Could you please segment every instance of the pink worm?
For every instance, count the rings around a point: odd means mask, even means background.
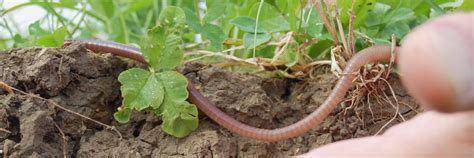
[[[356,54],[348,63],[347,67],[343,71],[343,75],[339,80],[331,93],[319,108],[303,119],[289,126],[275,129],[263,129],[254,127],[241,123],[220,110],[205,97],[189,82],[187,88],[190,94],[188,100],[199,108],[205,114],[220,125],[233,132],[242,136],[267,141],[278,141],[287,139],[302,135],[322,122],[331,112],[344,98],[346,93],[350,87],[358,72],[361,67],[370,62],[383,61],[389,62],[391,58],[391,48],[388,46],[374,46],[365,49]],[[113,42],[93,40],[86,39],[88,40],[69,40],[65,41],[65,45],[74,42],[84,43],[85,47],[95,52],[107,52],[117,56],[119,56],[135,60],[143,63],[147,63],[141,53],[139,48],[129,46]],[[397,47],[394,52],[397,52]]]

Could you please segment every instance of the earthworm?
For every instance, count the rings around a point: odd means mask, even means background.
[[[285,127],[273,129],[265,129],[253,127],[240,122],[236,120],[219,109],[198,91],[190,81],[187,87],[189,94],[188,101],[196,105],[200,110],[217,123],[230,131],[242,136],[265,141],[277,141],[284,140],[302,135],[323,121],[331,112],[344,98],[361,67],[370,62],[383,61],[389,62],[392,56],[391,50],[391,46],[372,46],[361,51],[355,54],[349,62],[343,72],[343,74],[328,97],[319,108],[301,120],[295,123]],[[87,49],[96,52],[104,52],[146,63],[141,53],[139,48],[129,46],[113,42],[85,39],[81,39],[79,40],[69,40],[65,41],[65,44],[69,44],[72,42],[76,42],[83,43]],[[394,52],[397,52],[398,48],[394,48]]]

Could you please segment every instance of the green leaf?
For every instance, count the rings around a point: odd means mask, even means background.
[[[30,35],[40,37],[38,36],[50,35],[51,33],[41,28],[40,23],[40,21],[37,21],[33,23],[28,26],[29,33]]]
[[[299,0],[287,0],[288,5],[288,9],[289,19],[290,23],[289,23],[291,31],[296,32],[298,24],[301,21],[298,21],[298,17],[301,17],[300,13],[301,9],[301,1]]]
[[[320,19],[315,10],[313,10],[310,15],[307,30],[307,34],[314,38],[321,38],[323,29],[324,29],[324,24]]]
[[[72,7],[76,6],[77,2],[74,0],[60,0],[60,4],[67,7]]]
[[[245,33],[243,39],[245,48],[253,48],[262,44],[269,41],[271,38],[271,36],[269,34],[265,33],[258,34],[257,33],[256,38],[254,37],[256,36],[252,33]],[[255,38],[255,42],[254,43],[254,38]]]
[[[165,72],[161,72],[156,75],[158,79],[162,81],[164,88],[168,98],[169,99],[174,102],[180,102],[185,101],[188,97],[187,87],[188,83],[187,79],[181,74],[175,71],[163,71]]]
[[[234,19],[229,22],[234,25],[240,29],[241,30],[250,33],[254,33],[255,31],[256,22],[255,19],[248,17],[238,17]],[[265,33],[265,30],[263,28],[259,27],[256,32],[259,33]]]
[[[172,6],[168,6],[160,13],[159,20],[160,24],[169,27],[178,27],[183,25],[186,24],[186,17],[184,11],[180,8]]]
[[[152,68],[155,70],[159,70],[160,68],[160,62],[162,54],[163,49],[165,48],[166,40],[166,34],[165,30],[162,26],[158,26],[148,31],[148,37],[144,38],[141,43],[143,44],[141,46],[143,55],[146,61],[150,66]]]
[[[361,24],[359,23],[364,22],[368,14],[368,12],[374,8],[376,3],[376,0],[356,0],[354,6],[354,11],[353,11],[356,17],[355,21],[354,22],[354,28],[356,28]],[[351,9],[352,5],[352,1],[350,0],[340,0],[336,2],[338,3],[338,5],[341,9],[340,13],[341,21],[346,25],[348,25],[350,17],[349,16],[349,9]]]
[[[129,15],[131,13],[136,12],[143,9],[147,8],[151,6],[153,1],[151,0],[139,0],[137,1],[131,1],[127,8],[122,14],[125,15]]]
[[[392,16],[388,16],[386,17],[388,18],[384,19],[386,23],[401,23],[399,22],[405,23],[411,20],[414,20],[416,17],[414,13],[411,9],[405,8],[399,8],[397,9],[392,11],[391,15],[394,15]]]
[[[185,8],[184,10],[186,18],[186,24],[193,30],[198,33],[200,33],[202,28],[202,26],[199,18],[192,10]]]
[[[375,38],[373,39],[376,45],[389,45],[392,43],[387,39]]]
[[[157,79],[157,76],[145,70],[138,68],[132,68],[120,74],[118,79],[122,85],[121,89],[123,100],[123,104],[125,108],[135,109],[139,111],[149,107],[156,109],[160,107],[161,103],[163,102],[164,94],[163,84]]]
[[[164,101],[162,105],[159,109],[155,109],[155,113],[158,115],[162,115],[163,122],[162,127],[163,131],[176,137],[183,137],[188,135],[197,128],[198,124],[198,113],[197,108],[193,105],[185,101],[188,97],[187,86],[188,82],[186,78],[181,74],[175,71],[163,71],[165,72],[158,73],[157,76],[163,83],[165,92],[166,92]]]
[[[206,0],[207,11],[206,14],[203,19],[205,23],[210,23],[210,22],[215,20],[223,15],[225,12],[227,4],[228,3],[227,0]]]
[[[127,123],[130,119],[131,113],[131,109],[129,108],[120,107],[118,111],[114,113],[114,116],[115,120],[116,120],[121,123]]]
[[[122,22],[123,18],[119,17],[123,15],[121,15],[119,16],[113,17],[109,19],[108,25],[110,26],[111,31],[109,32],[113,33],[109,35],[108,40],[125,43],[129,41],[125,40],[127,39],[127,35],[126,32],[129,32],[128,28],[125,28],[128,26],[124,26]]]
[[[368,27],[376,26],[377,25],[381,25],[386,23],[384,19],[388,19],[386,17],[391,8],[390,5],[380,3],[376,3],[378,4],[369,12],[369,16],[372,18],[367,18],[365,21],[365,25]]]
[[[40,46],[51,47],[56,47],[61,46],[64,42],[64,40],[67,35],[67,31],[66,27],[61,27],[56,30],[55,31],[52,35],[45,35],[39,38],[37,42],[37,44],[42,45]]]
[[[180,48],[179,45],[181,42],[181,38],[177,36],[173,35],[169,35],[166,41],[165,47],[162,51],[161,55],[159,59],[159,66],[160,70],[171,70],[173,69],[181,63],[183,59],[183,52]]]
[[[284,53],[281,58],[288,63],[285,64],[285,66],[290,67],[295,65],[298,61],[298,56],[296,52],[286,52],[288,53]]]
[[[58,46],[61,46],[64,42],[65,37],[66,39],[67,33],[67,28],[63,26],[59,28],[53,33],[53,36],[55,40],[56,43],[57,41]]]
[[[472,0],[464,0],[463,4],[458,8],[458,10],[463,11],[474,11],[474,1]]]
[[[201,32],[204,38],[206,38],[210,40],[213,48],[216,50],[220,51],[222,49],[222,45],[224,41],[227,37],[220,27],[212,24],[207,23],[203,25],[202,32]]]
[[[197,107],[187,102],[181,102],[172,104],[166,101],[165,102],[164,106],[166,106],[165,110],[162,117],[163,123],[161,126],[163,131],[169,134],[179,138],[189,135],[193,131],[198,128],[198,112]]]
[[[290,30],[290,26],[287,20],[279,13],[277,9],[276,9],[271,5],[265,2],[262,6],[259,17],[258,27],[262,27],[265,30],[271,33],[273,32],[277,32],[286,31]],[[256,17],[259,5],[258,3],[254,5],[250,14],[250,17],[257,19]]]
[[[17,34],[15,34],[15,36],[13,38],[14,42],[16,45],[21,44],[26,42],[26,41],[21,35]]]
[[[333,41],[328,39],[324,40],[322,40],[315,44],[310,47],[310,52],[308,54],[310,57],[315,58],[316,58],[323,55],[324,52],[330,49],[333,45]]]
[[[115,16],[116,12],[116,6],[114,2],[114,0],[88,0],[89,3],[92,9],[93,10],[97,13],[103,17],[110,19]]]
[[[183,42],[179,36],[170,34],[162,27],[157,27],[149,31],[149,37],[144,39],[142,43],[142,52],[146,60],[150,67],[157,71],[160,70],[169,70],[173,69],[182,62],[183,58],[183,52],[179,46]]]
[[[406,23],[390,23],[384,28],[383,32],[382,37],[389,39],[393,33],[398,38],[404,37],[410,30],[410,28],[408,24]]]
[[[433,0],[424,0],[424,2],[430,6],[438,15],[440,15],[444,14],[444,10]]]
[[[275,53],[276,46],[266,46],[264,47],[256,50],[256,56],[265,58],[269,58],[271,59],[274,55],[274,51]]]
[[[289,1],[283,0],[276,0],[275,3],[278,8],[282,13],[286,13],[288,9],[288,5]]]

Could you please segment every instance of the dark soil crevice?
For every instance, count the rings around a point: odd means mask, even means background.
[[[319,146],[340,140],[373,135],[394,115],[395,110],[390,104],[371,99],[369,108],[369,101],[362,97],[359,103],[349,108],[350,102],[345,102],[338,106],[328,118],[305,135],[284,141],[271,143],[263,142],[241,137],[232,133],[216,124],[201,113],[199,128],[188,137],[177,139],[161,131],[161,120],[149,112],[133,112],[129,123],[121,124],[113,120],[113,113],[121,103],[120,85],[117,80],[118,74],[131,66],[144,66],[136,63],[131,64],[111,55],[89,53],[82,45],[72,44],[64,48],[47,48],[14,49],[5,54],[0,54],[0,78],[3,82],[31,93],[38,94],[76,112],[110,125],[116,126],[124,137],[121,141],[115,133],[93,123],[61,110],[55,109],[45,101],[18,94],[8,95],[0,92],[0,127],[9,130],[10,134],[0,132],[0,145],[5,147],[8,156],[62,157],[62,138],[54,123],[66,134],[68,157],[282,157],[304,153]],[[262,128],[275,128],[287,126],[303,118],[320,106],[332,90],[337,78],[330,73],[328,68],[322,67],[315,71],[314,78],[301,80],[290,79],[268,78],[250,74],[232,72],[201,63],[191,62],[182,65],[178,68],[209,100],[222,110],[236,119],[247,124]],[[418,108],[417,104],[404,90],[397,77],[393,76],[389,80],[400,102]],[[401,104],[400,111],[406,119],[412,117],[417,113]],[[397,119],[390,126],[401,121]],[[382,89],[389,95],[388,89]]]

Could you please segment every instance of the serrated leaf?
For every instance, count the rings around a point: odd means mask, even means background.
[[[179,46],[182,42],[181,38],[175,35],[167,34],[166,30],[162,27],[157,27],[149,31],[149,37],[143,40],[142,48],[142,52],[148,64],[156,71],[161,70],[169,70],[173,69],[182,62],[183,58],[183,52]]]
[[[162,83],[158,80],[156,75],[152,73],[142,69],[138,68],[132,68],[120,74],[118,80],[122,84],[121,89],[123,99],[123,103],[125,108],[135,109],[139,111],[149,107],[151,107],[155,109],[159,108],[163,101],[164,95],[164,91]]]
[[[173,69],[181,63],[183,59],[183,51],[181,51],[178,44],[180,44],[182,39],[176,36],[172,35],[167,38],[165,47],[162,51],[160,58],[160,62],[159,64],[160,70],[171,70]]]
[[[245,49],[246,48],[253,48],[267,42],[271,39],[271,36],[269,34],[265,33],[258,34],[257,33],[256,38],[254,37],[256,36],[252,33],[245,33],[243,38],[244,42]],[[255,38],[255,40],[253,39]]]
[[[213,48],[216,50],[220,51],[222,49],[222,45],[224,41],[227,37],[220,27],[212,24],[207,23],[203,25],[202,32],[201,32],[204,38],[206,38],[210,40]]]
[[[156,74],[158,78],[162,81],[165,91],[165,97],[162,106],[154,111],[157,115],[162,115],[163,122],[162,127],[163,131],[176,137],[183,137],[188,135],[197,128],[198,124],[198,112],[196,106],[189,104],[186,100],[188,96],[187,87],[187,79],[181,74],[175,71],[164,71]]]
[[[147,62],[153,69],[157,71],[162,70],[168,70],[173,69],[182,62],[183,53],[180,49],[179,45],[182,43],[181,38],[177,35],[181,30],[178,28],[186,23],[186,19],[184,11],[182,9],[175,7],[166,7],[161,13],[159,18],[160,24],[148,32],[148,37],[143,40],[142,49],[144,57]]]
[[[114,116],[115,120],[116,120],[121,123],[127,123],[130,119],[131,113],[131,109],[127,108],[121,108],[120,110],[114,113]]]
[[[206,0],[206,4],[207,8],[206,14],[203,19],[205,23],[209,23],[213,21],[222,16],[225,12],[227,4],[227,0]]]
[[[147,63],[155,70],[159,70],[160,68],[160,57],[162,56],[162,52],[165,46],[166,41],[166,37],[165,30],[162,26],[158,26],[148,31],[148,37],[144,38],[142,41],[141,50],[144,57]]]
[[[279,13],[277,9],[276,9],[271,5],[265,2],[264,2],[260,11],[259,18],[258,17],[259,22],[258,27],[262,27],[265,30],[271,33],[273,32],[277,32],[286,31],[290,30],[290,25],[286,19]],[[250,17],[257,19],[256,16],[258,11],[259,5],[257,2],[252,8],[251,12],[250,13]]]
[[[240,29],[241,30],[250,33],[254,33],[255,31],[256,22],[255,19],[248,17],[238,17],[234,19],[229,22],[234,25]],[[258,33],[265,33],[265,30],[263,28],[259,27],[256,31]]]
[[[169,27],[178,27],[183,25],[186,24],[186,17],[184,11],[180,8],[172,6],[168,6],[160,13],[159,20],[160,24]]]
[[[173,103],[172,105],[171,102],[165,102],[164,106],[166,106],[165,110],[162,117],[163,123],[161,126],[163,131],[169,134],[179,138],[189,135],[193,131],[198,128],[198,112],[197,107],[187,102]]]

